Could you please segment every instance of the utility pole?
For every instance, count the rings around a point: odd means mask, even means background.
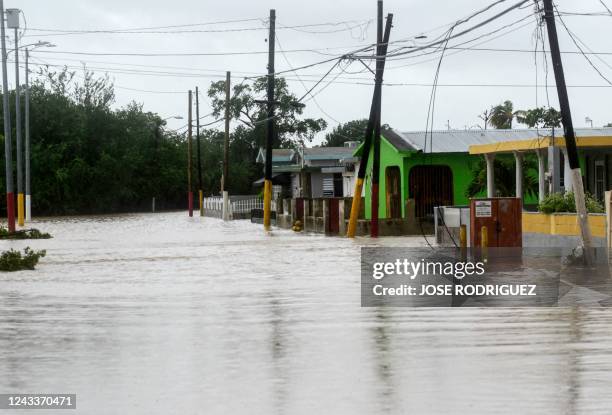
[[[554,71],[560,107],[562,122],[564,129],[565,142],[570,170],[571,174],[576,206],[584,251],[584,257],[588,265],[592,264],[591,250],[592,244],[591,230],[588,221],[588,213],[586,209],[584,190],[577,149],[569,102],[557,34],[553,5],[552,0],[544,0],[544,10],[552,60]]]
[[[29,74],[29,49],[25,48],[25,84],[26,82],[25,91],[25,216],[26,222],[30,222],[32,220],[31,211],[31,172],[30,159],[31,155],[30,142],[30,97]]]
[[[268,40],[269,48],[268,76],[267,83],[267,124],[266,151],[264,185],[264,226],[265,230],[270,230],[270,225],[272,188],[272,152],[275,130],[275,122],[274,117],[275,111],[274,107],[275,73],[274,63],[275,53],[275,28],[276,14],[274,9],[271,9],[269,20],[269,36]]]
[[[199,206],[200,216],[204,216],[203,207],[203,190],[202,177],[201,154],[200,131],[199,101],[199,89],[196,85],[196,133],[197,155],[198,181],[198,186]]]
[[[231,72],[227,71],[226,76],[225,93],[226,91],[225,108],[225,127],[224,150],[222,184],[223,204],[223,220],[229,220],[230,218],[229,206],[230,202],[228,189],[229,177],[229,151],[230,129],[230,99],[231,92],[230,88],[231,80]]]
[[[389,41],[393,18],[393,14],[388,14],[383,40],[380,51],[377,50],[377,57],[382,57],[382,59],[377,59],[376,66],[376,80],[369,119],[366,129],[365,138],[363,146],[363,150],[357,177],[347,232],[347,237],[354,238],[361,204],[361,196],[366,173],[370,150],[372,146],[372,140],[374,133],[376,120],[378,112],[379,95],[381,94],[382,80],[386,59],[386,55]]]
[[[187,173],[188,179],[188,205],[189,217],[193,217],[193,203],[192,180],[192,90],[189,90],[188,95],[188,141],[187,145],[188,149]]]
[[[14,29],[15,59],[15,113],[16,121],[15,125],[16,133],[16,155],[17,185],[17,203],[18,225],[24,227],[24,203],[23,168],[22,163],[23,159],[22,140],[22,131],[21,108],[20,102],[21,98],[19,72],[20,74],[19,59],[19,16],[21,11],[18,9],[7,9],[7,23],[8,27]]]
[[[376,98],[376,120],[374,130],[374,141],[373,156],[372,179],[371,208],[371,223],[370,234],[372,238],[377,238],[379,231],[378,227],[379,211],[379,192],[380,170],[380,154],[381,114],[382,92],[380,88]],[[376,63],[378,69],[378,62],[383,58],[380,54],[383,40],[383,0],[378,0],[377,5],[377,43],[376,52],[377,56]],[[376,83],[377,87],[382,81],[380,72],[377,68],[376,75]]]
[[[231,92],[230,88],[231,78],[231,72],[227,71],[226,74],[226,78],[225,91],[226,95],[225,104],[225,129],[224,148],[223,171],[223,186],[222,191],[224,191],[228,188],[229,168],[229,150],[230,128],[230,98]]]
[[[4,128],[5,148],[6,192],[7,213],[8,225],[8,229],[11,233],[15,232],[14,192],[13,183],[12,153],[11,140],[12,142],[10,120],[9,97],[7,66],[7,59],[4,10],[3,0],[0,0],[0,10],[2,14],[0,17],[0,40],[2,56],[2,84]]]

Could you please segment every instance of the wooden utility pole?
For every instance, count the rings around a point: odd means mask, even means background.
[[[192,180],[192,90],[189,90],[188,95],[188,141],[187,145],[188,149],[187,172],[188,182],[188,206],[189,216],[192,217],[193,215],[193,203]]]
[[[269,36],[268,40],[269,48],[268,76],[267,83],[267,125],[266,148],[265,170],[264,181],[264,226],[265,230],[269,230],[270,226],[272,188],[272,152],[275,130],[275,122],[274,118],[275,110],[274,94],[275,86],[275,68],[274,64],[275,52],[275,28],[276,14],[274,9],[271,9],[269,20]]]
[[[381,87],[376,98],[376,119],[374,129],[374,137],[372,173],[371,213],[371,223],[370,234],[372,238],[378,238],[379,200],[380,159],[381,112],[382,92]],[[376,64],[377,69],[376,74],[376,85],[382,84],[381,74],[378,68],[378,62],[383,58],[380,54],[383,40],[383,0],[378,0],[377,7],[377,44],[376,51],[377,55]]]
[[[557,34],[553,5],[552,0],[544,0],[544,11],[550,47],[551,55],[554,71],[564,133],[569,166],[570,167],[576,206],[584,251],[584,257],[588,264],[592,263],[591,253],[592,241],[591,232],[588,220],[588,213],[586,207],[584,190],[577,149],[569,102]]]
[[[370,150],[372,146],[372,140],[374,133],[376,120],[378,112],[379,95],[381,94],[382,82],[382,78],[386,61],[386,57],[392,24],[393,18],[393,14],[388,14],[383,40],[380,52],[377,47],[377,57],[382,57],[382,59],[377,59],[376,66],[376,81],[371,107],[369,119],[366,129],[365,137],[358,174],[355,185],[355,189],[351,208],[351,212],[347,232],[347,237],[352,238],[355,236],[356,227],[359,215],[363,185],[366,173]]]
[[[223,169],[222,192],[228,188],[229,168],[229,151],[230,129],[230,110],[231,88],[230,90],[231,82],[231,72],[227,71],[226,74],[226,81],[225,90],[226,94],[225,107],[225,131],[224,148]]]
[[[199,102],[199,89],[196,85],[196,132],[197,158],[198,180],[198,188],[199,206],[200,216],[204,216],[203,205],[203,189],[202,176],[201,153],[200,130]]]

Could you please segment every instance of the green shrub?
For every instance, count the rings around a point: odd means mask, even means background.
[[[559,193],[554,193],[547,196],[544,199],[538,206],[539,211],[546,214],[559,213],[575,213],[576,211],[575,197],[573,192],[566,192],[565,194]],[[586,194],[585,197],[586,208],[589,213],[603,213],[605,210],[601,203],[597,199],[593,198],[590,194]]]
[[[51,237],[50,233],[45,233],[35,228],[16,231],[12,233],[5,227],[0,226],[0,239],[50,239]]]
[[[27,247],[25,247],[23,256],[20,251],[18,251],[11,249],[2,253],[0,256],[0,271],[5,271],[34,270],[40,258],[44,257],[46,254],[46,250],[34,251]]]

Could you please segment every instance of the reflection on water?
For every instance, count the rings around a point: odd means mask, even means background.
[[[245,222],[224,223],[215,219],[186,218],[184,213],[52,219],[34,225],[56,236],[52,240],[2,242],[2,248],[31,246],[48,250],[37,271],[0,274],[0,393],[17,392],[78,393],[78,414],[182,414],[273,413],[280,414],[465,413],[578,414],[609,413],[612,403],[612,310],[564,308],[512,309],[360,308],[360,246],[372,241],[297,235],[287,231],[275,231],[272,236],[263,235],[262,227]],[[385,239],[377,243],[392,246],[422,246],[420,238]]]

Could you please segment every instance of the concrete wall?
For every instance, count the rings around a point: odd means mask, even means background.
[[[580,231],[577,219],[577,215],[573,213],[558,213],[549,215],[538,212],[523,212],[522,218],[523,226],[523,247],[569,247],[578,245],[580,241]],[[607,246],[606,231],[606,214],[589,214],[589,223],[592,233],[594,246],[599,247]]]

